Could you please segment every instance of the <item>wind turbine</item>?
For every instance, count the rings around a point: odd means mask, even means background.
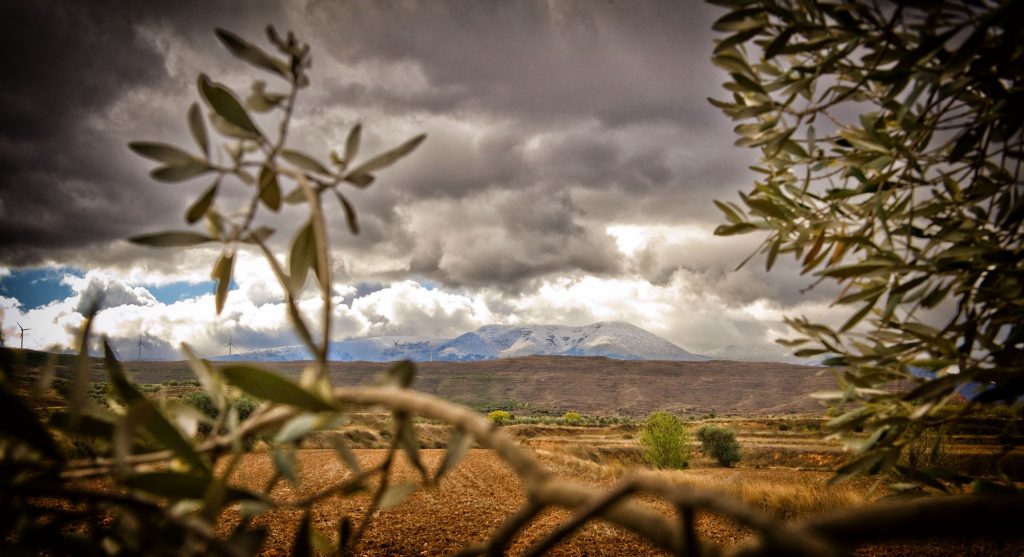
[[[23,349],[24,347],[24,335],[25,331],[31,330],[20,325],[20,322],[16,322],[21,332],[20,335],[20,348]]]
[[[235,346],[233,343],[233,337],[231,333],[229,333],[229,341],[225,346],[229,348],[229,356],[232,355],[232,351]]]
[[[140,332],[138,343],[137,341],[138,353],[138,360],[142,361],[142,349],[145,343],[144,342],[141,334]]]

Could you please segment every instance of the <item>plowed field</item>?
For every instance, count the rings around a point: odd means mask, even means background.
[[[439,489],[418,489],[401,505],[378,512],[363,544],[362,555],[447,555],[475,542],[483,541],[523,502],[522,489],[517,479],[490,451],[471,450],[459,466],[446,477]],[[591,556],[642,555],[659,554],[656,549],[635,536],[603,523],[590,524],[556,551],[554,555]],[[302,452],[300,461],[303,484],[301,495],[308,495],[346,476],[345,469],[334,452],[329,450],[308,450]],[[312,512],[313,524],[323,533],[334,536],[341,518],[347,516],[358,522],[370,502],[368,494],[348,497],[334,497],[317,505]],[[286,555],[302,512],[296,511],[274,511],[253,521],[271,527],[271,537],[266,546],[265,555]],[[570,515],[562,511],[550,511],[532,524],[523,535],[518,536],[510,549],[511,554],[520,553]],[[274,472],[270,455],[257,453],[244,463],[242,481],[253,487],[264,485]],[[418,476],[403,457],[395,461],[398,481],[414,482]],[[361,450],[356,453],[364,467],[372,466],[384,458],[384,450]],[[435,468],[444,454],[442,450],[424,450],[422,456],[427,468]],[[275,496],[292,497],[298,495],[283,483],[275,489]],[[226,517],[225,525],[233,524],[239,518],[235,515]]]
[[[456,470],[449,474],[438,489],[418,489],[402,504],[377,513],[362,545],[361,555],[371,556],[448,555],[468,545],[485,540],[524,500],[518,479],[489,451],[472,449]],[[662,555],[658,550],[638,537],[598,520],[589,524],[553,551],[551,555],[574,556]],[[284,481],[275,488],[274,496],[287,498],[309,495],[345,477],[346,470],[332,450],[303,450],[299,456],[302,492],[294,492]],[[971,546],[955,543],[932,543],[922,546],[896,544],[860,549],[859,555],[915,556],[932,555],[1021,555],[1021,546],[1006,547],[984,544]],[[795,486],[824,485],[828,473],[791,470],[703,470],[684,471],[698,481],[707,481],[720,474],[729,475],[728,482],[749,476],[755,481]],[[345,515],[358,522],[370,502],[367,494],[345,497],[335,496],[316,505],[312,512],[312,524],[327,537],[335,539],[339,522]],[[270,537],[264,547],[263,556],[289,555],[293,536],[302,516],[300,511],[277,510],[260,516],[253,521],[270,528]],[[565,511],[551,510],[542,515],[513,541],[508,554],[519,555],[570,516]],[[704,538],[728,545],[744,540],[751,533],[717,517],[698,514],[698,528]],[[238,480],[254,488],[262,487],[272,476],[274,469],[270,454],[253,454],[242,464]],[[542,458],[558,475],[594,485],[611,485],[613,479],[601,479],[547,459]],[[398,482],[414,482],[418,475],[402,456],[395,461]],[[364,468],[376,465],[384,456],[384,450],[358,450],[357,455]],[[428,468],[437,467],[443,455],[443,450],[423,450],[422,457]],[[223,531],[240,520],[236,510],[223,519]],[[643,501],[667,513],[668,508],[653,501]]]

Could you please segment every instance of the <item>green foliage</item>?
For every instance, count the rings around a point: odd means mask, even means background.
[[[221,415],[220,410],[211,395],[205,391],[193,391],[184,396],[182,400],[197,409],[211,421],[217,420]],[[258,400],[244,396],[235,400],[231,406],[237,414],[239,421],[244,421],[254,412],[259,405]],[[198,432],[204,436],[211,434],[212,429],[211,424],[205,421],[198,424]]]
[[[583,416],[579,412],[573,411],[567,411],[562,417],[563,421],[568,425],[577,425],[583,420]]]
[[[683,423],[675,416],[667,412],[661,411],[650,414],[643,427],[639,438],[645,460],[656,467],[682,469],[688,467],[690,455],[689,436]]]
[[[204,391],[196,391],[186,395],[183,400],[197,409],[210,419],[214,419],[219,416],[220,411],[210,394]],[[206,425],[206,430],[202,433],[209,433],[210,430],[209,425]]]
[[[721,466],[730,467],[741,460],[740,446],[736,438],[736,433],[733,429],[710,425],[699,428],[696,434],[698,439],[701,443],[703,452],[718,462]]]
[[[237,413],[239,421],[244,421],[252,415],[259,406],[260,402],[255,399],[245,396],[244,396],[234,400],[233,407]]]
[[[759,178],[739,204],[716,202],[728,222],[716,230],[720,236],[756,232],[767,235],[760,250],[770,270],[779,257],[792,257],[802,272],[842,286],[834,304],[848,308],[848,319],[838,327],[797,316],[786,320],[798,336],[789,342],[799,356],[828,356],[827,364],[839,368],[840,390],[821,395],[837,406],[853,403],[829,424],[833,431],[848,437],[858,430],[868,433],[855,458],[838,476],[895,469],[910,477],[914,471],[899,465],[901,452],[921,431],[948,426],[980,406],[1017,401],[1024,393],[1024,304],[1024,263],[1021,229],[1024,207],[1020,169],[1024,151],[1024,27],[1017,24],[1024,15],[1022,2],[879,4],[865,0],[837,3],[774,0],[752,3],[741,0],[718,0],[730,10],[715,23],[715,29],[728,35],[715,47],[714,62],[729,73],[730,99],[710,101],[736,122],[737,145],[760,150]],[[940,413],[966,387],[982,391],[961,414]],[[1009,449],[1021,440],[1007,438]]]
[[[487,419],[493,423],[498,425],[502,425],[507,423],[512,420],[512,415],[508,411],[502,410],[496,410],[487,414]]]

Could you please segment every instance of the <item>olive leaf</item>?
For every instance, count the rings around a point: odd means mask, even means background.
[[[191,246],[214,241],[216,239],[204,234],[186,231],[174,232],[176,231],[162,232],[139,235],[129,238],[129,242],[156,247],[182,247]]]
[[[64,459],[61,451],[49,432],[39,421],[33,411],[22,397],[11,391],[6,382],[0,382],[0,436],[21,440],[47,458],[60,461]]]
[[[232,279],[233,266],[234,262],[234,251],[227,253],[223,253],[217,261],[211,273],[211,278],[217,281],[215,292],[215,301],[216,313],[219,315],[223,309]]]
[[[376,156],[372,158],[355,168],[346,175],[345,180],[362,187],[368,186],[373,180],[372,173],[393,164],[410,153],[418,147],[426,138],[426,134],[420,134],[409,140],[397,147]]]
[[[209,141],[206,129],[198,103],[193,103],[190,107],[188,114],[188,118],[190,131],[195,141],[205,155],[209,157]]]
[[[299,168],[322,175],[331,175],[330,171],[326,169],[323,165],[310,156],[298,151],[290,150],[285,150],[281,151],[281,156],[290,163]]]
[[[221,373],[229,382],[248,394],[258,398],[282,404],[298,407],[315,412],[331,411],[334,406],[292,382],[270,371],[250,365],[230,365],[221,369]]]
[[[204,217],[215,199],[220,185],[220,179],[218,179],[189,207],[186,213],[186,221],[190,224],[197,222]]]
[[[234,94],[227,87],[211,81],[205,74],[201,74],[198,80],[199,89],[203,98],[214,112],[228,123],[244,131],[260,136],[262,135]]]
[[[281,192],[276,173],[268,163],[262,166],[258,181],[259,195],[262,202],[270,209],[276,212],[281,208]]]
[[[196,160],[193,156],[185,151],[173,146],[161,143],[151,142],[131,142],[128,147],[138,155],[172,166],[178,166],[187,165],[193,162],[202,162]]]
[[[346,215],[346,221],[352,234],[359,235],[359,226],[356,212],[350,203],[340,192],[335,189],[334,192]]]
[[[286,79],[290,78],[287,62],[272,57],[259,48],[231,32],[218,27],[214,32],[222,43],[237,57],[255,66],[266,70]]]
[[[389,485],[384,491],[380,499],[379,508],[385,510],[399,505],[407,499],[416,489],[416,485],[411,483],[400,483],[393,485]]]
[[[298,232],[293,240],[289,257],[289,267],[290,287],[293,292],[298,292],[305,283],[310,269],[314,267],[317,256],[316,252],[315,237],[312,220]]]
[[[343,161],[345,167],[355,159],[358,154],[361,137],[361,124],[356,124],[350,131],[346,139],[345,148],[345,152]]]
[[[449,472],[457,466],[469,451],[473,441],[472,437],[463,428],[456,428],[448,439],[446,452],[441,463],[434,474],[433,480],[436,484]]]
[[[128,379],[123,368],[114,355],[108,341],[104,338],[104,364],[111,382],[117,393],[129,404],[139,409],[138,415],[145,417],[141,425],[161,444],[171,450],[194,470],[207,476],[211,473],[208,465],[198,454],[190,441],[184,438],[180,431],[171,424],[155,405],[144,396]]]
[[[154,169],[150,174],[153,179],[165,182],[178,182],[188,180],[214,170],[209,165],[196,160],[192,160],[183,164],[172,166],[165,166]]]

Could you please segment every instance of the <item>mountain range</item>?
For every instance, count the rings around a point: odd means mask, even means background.
[[[703,355],[692,353],[648,331],[625,322],[600,322],[584,326],[532,325],[487,325],[450,339],[409,336],[382,336],[331,342],[328,358],[333,361],[360,361],[383,362],[407,359],[418,361],[475,361],[538,355],[585,356],[601,356],[613,359],[628,360],[699,361],[713,360],[779,362],[803,365],[819,363],[794,357],[786,348],[774,345],[730,345]],[[294,345],[252,351],[214,358],[223,361],[262,361],[273,362],[309,360],[312,356],[304,346]]]
[[[409,336],[384,336],[331,342],[328,358],[333,361],[390,361],[404,359],[419,361],[473,361],[536,355],[602,356],[614,359],[636,360],[702,361],[710,358],[692,353],[654,334],[633,325],[621,322],[601,322],[579,327],[548,325],[515,326],[511,325],[488,325],[451,339],[437,339]],[[219,360],[272,361],[308,360],[311,356],[305,346],[297,345],[259,350],[215,358]]]

